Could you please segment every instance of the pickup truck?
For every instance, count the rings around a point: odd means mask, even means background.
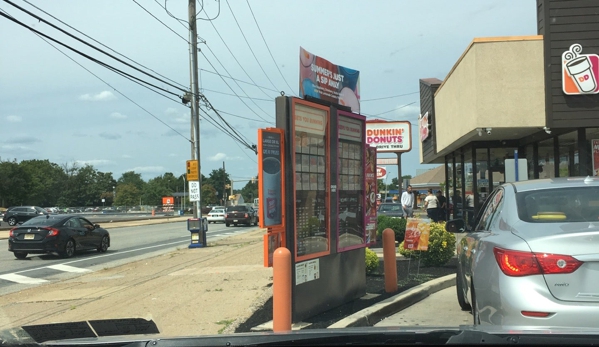
[[[228,228],[232,223],[235,227],[239,224],[245,224],[249,226],[253,223],[255,227],[258,223],[258,218],[256,210],[251,207],[243,205],[233,206],[227,207],[225,215],[225,224]]]

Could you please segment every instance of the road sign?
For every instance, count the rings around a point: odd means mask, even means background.
[[[387,175],[387,171],[385,167],[377,166],[377,179],[385,179],[386,175]]]
[[[197,160],[187,160],[186,167],[186,176],[187,181],[199,181],[199,177],[198,162]]]
[[[190,201],[200,201],[200,188],[199,181],[189,181],[189,193]]]
[[[398,163],[398,159],[396,158],[377,158],[377,165],[397,165]]]

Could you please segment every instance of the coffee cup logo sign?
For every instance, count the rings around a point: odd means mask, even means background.
[[[387,171],[385,167],[376,166],[377,172],[376,171],[377,176],[377,179],[385,179],[387,174]]]
[[[427,112],[419,118],[419,126],[420,138],[421,142],[422,142],[428,138],[429,133],[429,129],[428,112]]]
[[[599,77],[599,56],[596,54],[581,54],[583,47],[579,44],[573,44],[568,51],[562,52],[562,67],[563,71],[562,88],[565,94],[570,95],[595,94],[599,93],[599,87],[597,81]]]

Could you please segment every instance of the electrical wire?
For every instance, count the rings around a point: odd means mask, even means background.
[[[234,114],[221,110],[219,110],[217,109],[218,112],[235,117],[242,119],[244,119],[259,122],[269,123],[262,120],[255,119],[241,116]]]
[[[372,115],[364,114],[365,115],[371,117],[375,117],[384,114],[392,112],[406,107],[416,103],[416,101],[409,103],[393,109],[388,111],[387,111]]]
[[[280,92],[274,89],[269,89],[269,87],[260,86],[253,83],[252,83],[231,77],[229,76],[223,75],[217,72],[206,70],[201,68],[198,70],[202,71],[222,77],[234,80],[239,82],[242,83],[258,87],[259,88],[263,88],[261,89],[272,91],[277,93]]]
[[[219,94],[230,96],[237,96],[234,94],[232,94],[218,91],[205,88],[201,88],[201,91],[207,91]],[[242,98],[247,98],[256,100],[261,101],[273,102],[275,100],[273,99],[269,99],[255,98],[243,96],[238,96]]]
[[[135,3],[147,13],[155,19],[172,32],[178,36],[183,40],[189,44],[189,41],[175,31],[169,26],[163,22],[148,10],[140,4],[135,0],[131,0]]]
[[[38,37],[43,40],[59,52],[82,68],[102,82],[111,88],[116,92],[131,102],[151,116],[176,133],[183,138],[191,143],[192,141],[188,138],[153,114],[145,108],[140,105],[134,101],[126,95],[104,80],[82,65],[50,42],[45,38],[36,32],[35,32]],[[0,9],[4,13],[0,13],[1,15],[9,19],[14,18],[4,11]]]
[[[213,106],[207,98],[203,95],[201,95],[200,98],[205,104],[207,108],[213,110],[218,117],[236,134],[241,138],[244,138],[247,142],[244,144],[250,148],[250,150],[253,146],[249,145],[249,139],[248,141],[246,137],[241,134],[240,134],[232,127],[230,125],[220,114]]]
[[[360,100],[360,102],[365,102],[381,100],[394,98],[411,95],[420,93],[419,90],[418,92],[414,92],[410,93],[402,94],[386,97],[376,98],[370,99]]]
[[[259,31],[264,43],[265,44],[270,55],[281,76],[290,90],[292,94],[292,95],[297,96],[293,91],[294,90],[289,84],[282,73],[269,47],[261,30],[257,20],[250,5],[249,0],[245,0],[249,8],[255,23]]]
[[[5,2],[38,20],[48,25],[70,37],[95,50],[100,52],[125,65],[143,74],[159,81],[169,86],[186,93],[188,91],[179,87],[142,70],[132,65],[97,47],[89,43],[62,29],[40,17],[25,9],[13,3],[9,0],[3,0]],[[30,28],[30,30],[35,30],[22,23],[20,24],[24,26]],[[64,46],[66,45],[60,42],[55,42]],[[14,21],[17,19],[8,18]]]
[[[221,11],[220,8],[221,7],[220,0],[217,0],[219,6],[218,7],[218,12],[215,18],[198,18],[199,13],[200,13],[203,11],[208,15],[204,9],[203,1],[202,0],[202,5],[200,11],[196,14],[196,18],[197,20],[212,21],[218,18],[220,14]],[[199,4],[199,1],[198,2]]]
[[[189,26],[189,22],[185,20],[179,18],[173,15],[172,14],[167,8],[167,1],[169,0],[165,0],[165,1],[164,5],[160,4],[161,3],[157,0],[154,0],[158,5],[165,9],[166,13],[171,17],[174,19],[175,19],[182,25],[187,28],[184,23],[188,24]]]
[[[273,88],[278,89],[268,75],[254,52],[237,19],[228,1],[229,0],[225,0],[228,7],[231,12],[236,23],[247,45],[260,68],[266,77],[273,87]]]
[[[156,74],[184,88],[187,88],[183,85],[157,72],[152,69],[147,67],[140,63],[120,53],[108,46],[102,43],[79,30],[68,24],[44,10],[33,4],[27,0],[22,0],[26,3],[35,8],[41,12],[49,16],[55,20],[75,31],[89,39],[97,43],[113,52],[118,55]]]

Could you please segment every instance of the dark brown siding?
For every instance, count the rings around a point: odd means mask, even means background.
[[[443,82],[437,79],[420,79],[420,98],[421,116],[428,112],[428,116],[430,127],[429,135],[425,141],[421,143],[422,147],[424,161],[432,160],[436,153],[436,133],[435,122],[434,99],[434,95],[441,83]],[[421,130],[417,127],[418,132]],[[420,139],[417,135],[415,138]]]
[[[537,17],[538,35],[544,35],[544,0],[537,0]]]
[[[581,44],[583,49],[582,54],[599,54],[599,0],[538,0],[537,4],[540,11],[538,17],[539,32],[543,31],[544,39],[546,98],[546,113],[548,126],[556,128],[564,127],[599,126],[599,94],[589,95],[566,95],[562,90],[562,75],[561,56],[563,52],[568,50],[573,43]]]

